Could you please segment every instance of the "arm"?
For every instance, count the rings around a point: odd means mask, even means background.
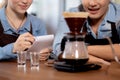
[[[10,44],[9,44],[3,47],[0,47],[0,60],[4,59],[15,58],[16,56],[16,54],[13,54],[12,51],[13,47],[13,43],[12,43]]]
[[[57,33],[55,34],[55,38],[53,44],[53,50],[56,55],[59,56],[61,49],[60,51],[61,41],[63,37],[64,37],[65,33],[69,32],[69,29],[63,17],[60,19],[58,30],[57,28]]]
[[[97,57],[101,58],[105,60],[114,60],[114,55],[113,57],[112,51],[110,45],[101,45],[103,46],[99,45],[94,45],[96,46],[88,46],[88,50],[89,54],[90,54]],[[115,51],[119,58],[120,58],[120,48],[119,50],[120,46],[119,44],[113,44],[113,46],[115,50]]]

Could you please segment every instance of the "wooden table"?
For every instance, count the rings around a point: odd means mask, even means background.
[[[6,62],[2,61],[4,62],[0,62],[0,80],[120,80],[120,65],[117,64],[113,62],[111,66],[109,68],[107,72],[107,68],[103,66],[100,70],[96,70],[84,72],[71,73],[67,72],[58,71],[52,67],[49,67],[47,66],[43,63],[40,64],[40,70],[38,71],[32,71],[30,67],[29,62],[27,62],[26,71],[27,72],[18,69],[16,61],[4,61]]]

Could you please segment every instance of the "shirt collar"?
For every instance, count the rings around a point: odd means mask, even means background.
[[[27,18],[25,23],[24,24],[21,29],[23,29],[23,28],[28,31],[30,31],[32,25],[31,21],[30,16],[31,15],[27,14]]]
[[[109,6],[107,7],[109,7],[108,10],[108,11],[104,19],[105,23],[107,21],[111,22],[115,22],[116,18],[115,20],[116,12],[116,10],[114,4],[110,2]]]

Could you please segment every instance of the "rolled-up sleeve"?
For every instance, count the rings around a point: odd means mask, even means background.
[[[12,53],[13,47],[13,43],[12,43],[10,44],[9,44],[3,47],[0,47],[0,60],[5,59],[16,58],[16,54]]]

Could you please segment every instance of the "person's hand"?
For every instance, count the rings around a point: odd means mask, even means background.
[[[33,37],[30,33],[26,32],[28,33],[21,34],[18,38],[14,44],[13,51],[14,53],[18,51],[23,51],[31,47],[33,42],[34,42],[34,35]]]
[[[89,58],[88,62],[91,63],[102,64],[106,65],[110,65],[111,63],[103,59],[90,55],[89,54]]]
[[[46,48],[40,51],[40,57],[39,55],[40,61],[46,61],[48,58],[52,50],[48,48]]]

